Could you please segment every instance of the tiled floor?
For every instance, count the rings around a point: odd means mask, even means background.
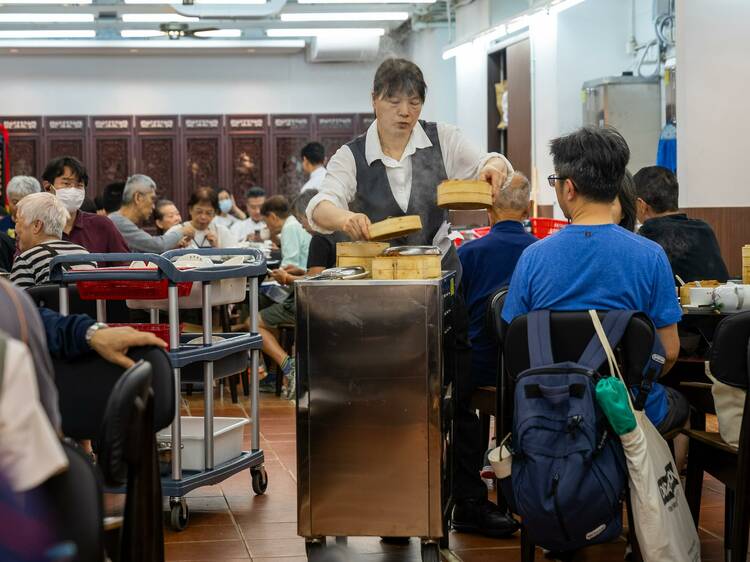
[[[269,478],[268,492],[263,496],[255,496],[251,490],[249,472],[240,473],[215,486],[198,489],[189,495],[190,521],[187,529],[179,534],[168,529],[165,533],[166,555],[168,561],[205,561],[306,562],[304,539],[297,537],[296,520],[296,464],[294,408],[290,403],[262,394],[261,409],[261,445],[264,450]],[[518,539],[496,540],[452,532],[450,539],[452,552],[443,552],[444,560],[470,562],[515,562],[520,560]],[[378,538],[349,539],[347,548],[331,549],[330,562],[395,562],[420,560],[419,542],[413,538],[408,547],[382,545]],[[723,523],[723,487],[714,480],[706,480],[704,487],[700,535],[704,562],[717,562],[723,559],[722,545]],[[624,560],[625,542],[621,540],[614,543],[585,549],[579,560],[597,562]],[[245,398],[237,405],[232,405],[227,394],[224,399],[216,397],[216,416],[248,416],[249,403]],[[193,415],[202,415],[202,396],[194,396],[185,403],[185,409]],[[249,447],[249,426],[245,428],[245,446]],[[545,559],[539,554],[537,560]]]

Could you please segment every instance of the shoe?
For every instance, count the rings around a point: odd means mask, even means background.
[[[295,400],[296,396],[296,368],[294,360],[290,358],[290,368],[284,376],[287,383],[282,395],[285,399],[290,400]]]
[[[452,528],[459,532],[474,533],[496,538],[508,538],[518,531],[520,526],[510,513],[502,511],[497,505],[484,498],[480,499],[461,500],[457,502],[453,509],[452,516]]]
[[[264,393],[274,393],[275,395],[276,389],[276,381],[275,376],[268,376],[259,383],[259,392]]]

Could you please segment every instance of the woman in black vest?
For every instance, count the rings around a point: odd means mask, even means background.
[[[353,240],[368,240],[370,223],[390,217],[419,214],[424,228],[419,232],[393,242],[397,245],[438,245],[443,253],[443,269],[455,270],[460,281],[460,266],[455,249],[448,238],[447,212],[436,205],[436,187],[445,179],[482,179],[492,184],[494,190],[501,189],[513,168],[501,154],[481,152],[469,142],[455,126],[421,121],[420,116],[427,88],[421,70],[412,62],[402,59],[388,59],[379,66],[374,79],[372,102],[376,120],[365,134],[340,148],[328,163],[327,174],[317,194],[307,207],[308,218],[313,228],[322,232],[343,231]],[[458,407],[455,414],[456,468],[453,493],[456,504],[452,516],[453,529],[480,533],[495,537],[509,536],[518,529],[517,522],[487,499],[487,490],[479,475],[482,455],[487,443],[481,443],[478,419],[468,405],[473,390],[470,373],[470,347],[468,341],[468,320],[463,303],[458,297],[454,321],[459,367],[456,384]]]

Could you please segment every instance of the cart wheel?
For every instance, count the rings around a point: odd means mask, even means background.
[[[441,560],[439,544],[435,542],[423,542],[421,546],[421,558],[422,562],[440,562]]]
[[[171,528],[175,531],[180,532],[186,529],[189,521],[189,509],[186,501],[183,497],[178,499],[170,499],[170,522]]]
[[[253,492],[257,495],[261,495],[265,493],[267,489],[268,481],[268,477],[265,469],[262,465],[261,467],[251,469],[252,485]]]
[[[322,540],[318,539],[307,539],[305,544],[306,554],[309,562],[316,562],[322,560],[326,545],[325,543],[325,539]]]

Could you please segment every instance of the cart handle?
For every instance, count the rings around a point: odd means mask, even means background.
[[[176,270],[173,264],[158,254],[148,253],[110,253],[106,254],[81,254],[63,255],[54,257],[50,263],[50,281],[54,283],[70,283],[78,281],[119,280],[145,280],[150,281],[163,279],[169,269]],[[157,269],[129,271],[125,268],[116,272],[101,272],[97,273],[93,270],[64,271],[64,266],[94,262],[99,263],[110,263],[115,262],[120,263],[132,261],[140,261],[153,263],[157,265]]]

